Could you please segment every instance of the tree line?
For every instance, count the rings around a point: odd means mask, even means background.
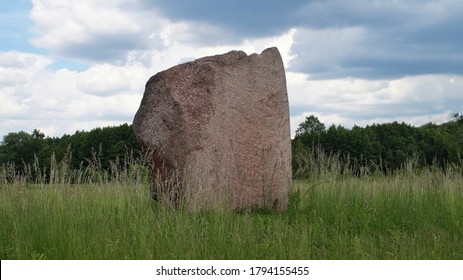
[[[308,117],[300,124],[292,141],[293,166],[293,174],[297,174],[304,157],[311,156],[321,151],[327,155],[335,155],[340,159],[352,165],[365,166],[383,172],[390,172],[401,168],[408,160],[413,159],[418,166],[437,166],[442,168],[449,164],[463,164],[463,115],[455,114],[451,121],[439,125],[430,123],[417,127],[404,123],[397,122],[381,124],[375,124],[364,127],[356,126],[349,128],[334,124],[327,128],[317,117],[312,115]],[[26,167],[32,164],[47,174],[47,169],[55,162],[65,161],[70,169],[81,169],[89,166],[96,170],[108,170],[112,166],[125,164],[128,154],[137,160],[142,159],[142,154],[133,132],[132,125],[124,124],[118,126],[97,128],[87,132],[83,131],[77,131],[72,135],[65,134],[61,137],[49,137],[37,129],[29,133],[23,131],[6,134],[0,144],[0,165],[4,170],[6,165],[18,172],[25,172]]]
[[[61,137],[49,137],[40,131],[35,129],[31,134],[23,131],[10,133],[4,136],[3,141],[0,145],[0,167],[7,165],[19,173],[24,172],[29,165],[39,165],[35,168],[45,170],[44,174],[50,173],[47,171],[54,162],[60,162],[65,161],[70,169],[80,169],[90,167],[96,170],[108,170],[112,165],[123,165],[128,156],[135,157],[141,157],[141,153],[132,129],[132,125],[123,124],[118,126],[99,128],[94,129],[90,131],[77,131],[72,135],[65,134]]]
[[[397,170],[403,167],[405,163],[411,159],[415,160],[415,167],[434,165],[442,168],[449,164],[462,164],[463,146],[463,115],[455,114],[451,121],[439,125],[430,123],[417,127],[404,123],[395,122],[391,123],[369,125],[365,127],[354,126],[350,129],[334,124],[327,128],[317,117],[312,115],[308,117],[298,127],[295,138],[292,142],[293,154],[293,172],[297,171],[300,163],[297,156],[313,152],[318,149],[329,155],[336,155],[350,164],[365,166],[384,172],[389,172]]]

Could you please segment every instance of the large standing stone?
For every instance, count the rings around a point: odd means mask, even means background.
[[[260,54],[247,55],[241,51],[232,51],[226,54],[201,58],[191,62],[179,65],[158,73],[148,80],[141,104],[133,123],[134,132],[142,148],[147,155],[160,197],[176,188],[176,197],[181,196],[186,202],[189,208],[194,210],[222,206],[233,209],[242,209],[257,206],[271,207],[280,210],[285,209],[288,202],[288,194],[291,184],[291,158],[289,112],[284,66],[278,48],[268,48]]]

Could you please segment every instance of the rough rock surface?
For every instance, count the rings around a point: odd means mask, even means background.
[[[179,65],[158,73],[148,80],[140,107],[134,118],[133,127],[136,137],[147,156],[160,198],[165,197],[174,198],[165,194],[175,192],[175,199],[182,198],[191,210],[223,206],[227,209],[246,209],[252,207],[269,207],[281,210],[287,208],[288,194],[291,184],[291,154],[289,110],[284,67],[278,48],[268,48],[260,54],[248,55],[241,51],[232,51],[226,54],[201,58],[191,62]]]

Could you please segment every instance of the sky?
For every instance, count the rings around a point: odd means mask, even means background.
[[[417,126],[431,122],[438,123],[449,121],[454,113],[463,113],[463,1],[459,0],[258,0],[249,1],[193,0],[81,0],[77,1],[57,0],[0,0],[0,138],[11,132],[40,130],[49,136],[57,136],[100,127],[131,123],[140,103],[147,80],[156,73],[181,63],[205,56],[225,53],[231,50],[242,50],[249,54],[258,53],[271,46],[278,47],[285,65],[290,111],[292,137],[298,125],[309,115],[316,115],[327,127],[332,124],[350,127],[397,121]]]

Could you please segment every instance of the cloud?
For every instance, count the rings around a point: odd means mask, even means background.
[[[101,64],[93,67],[84,72],[80,73],[77,79],[77,88],[87,93],[92,95],[105,96],[116,95],[121,93],[121,92],[130,90],[130,80],[128,76],[122,67],[115,67],[108,64]]]
[[[255,38],[272,36],[283,33],[292,28],[297,30],[291,54],[298,57],[288,70],[309,74],[314,79],[329,79],[351,77],[370,79],[399,78],[409,75],[442,74],[463,74],[463,58],[461,52],[463,45],[463,36],[456,36],[463,23],[463,2],[455,0],[395,1],[342,0],[320,1],[220,1],[205,0],[201,1],[150,1],[152,7],[156,7],[163,15],[174,21],[192,25],[214,26],[213,38],[219,38],[214,41],[199,33],[195,38],[207,43],[236,43],[244,38]]]
[[[343,1],[339,0],[325,1],[214,1],[210,0],[194,1],[164,1],[130,0],[99,1],[83,0],[78,3],[53,0],[34,0],[31,18],[35,22],[33,45],[53,51],[55,55],[95,62],[125,65],[131,52],[137,51],[141,53],[156,50],[160,52],[179,45],[199,48],[242,45],[244,41],[273,37],[295,29],[291,51],[292,56],[297,57],[287,70],[310,74],[312,79],[327,79],[353,77],[369,79],[398,78],[408,75],[443,74],[463,74],[463,56],[460,51],[463,47],[463,37],[456,35],[463,24],[463,2],[454,0],[432,1],[369,1],[365,0]]]
[[[13,71],[26,68],[30,70],[35,70],[44,68],[52,63],[51,59],[45,56],[29,53],[24,53],[16,51],[12,51],[2,52],[0,50],[0,67],[3,69],[9,69]]]
[[[391,78],[395,79],[409,75],[442,74],[463,74],[463,58],[461,51],[463,44],[463,38],[455,35],[459,26],[463,25],[463,3],[459,1],[367,1],[312,1],[299,11],[300,15],[311,15],[297,30],[292,51],[298,58],[291,70],[310,74],[312,78],[321,79],[329,79],[347,77],[354,77],[372,79]]]
[[[179,47],[184,47],[192,49],[210,49],[239,44],[245,39],[231,40],[232,35],[228,34],[222,26],[216,25],[212,22],[191,20],[187,18],[175,20],[167,17],[159,11],[158,7],[146,1],[139,0],[131,1],[127,0],[101,1],[84,0],[77,2],[63,2],[59,0],[33,0],[33,7],[30,16],[34,23],[32,44],[37,47],[50,50],[53,55],[60,57],[79,59],[95,63],[108,63],[114,65],[124,66],[136,56],[143,59],[145,64],[150,62],[149,54],[158,54]],[[175,56],[182,54],[177,52]]]
[[[52,62],[49,58],[39,55],[24,53],[13,51],[7,52],[0,52],[0,104],[3,104],[0,108],[0,119],[17,118],[27,114],[31,104],[30,93],[26,90],[30,84],[32,79],[37,75],[39,75],[46,66],[51,64]]]
[[[225,44],[233,44],[238,42],[245,38],[271,37],[282,33],[293,27],[295,23],[292,17],[297,9],[307,2],[303,0],[281,1],[282,0],[272,1],[260,0],[248,1],[244,0],[228,1],[207,0],[197,1],[187,1],[174,0],[170,1],[145,1],[146,4],[156,8],[164,15],[175,22],[185,22],[213,26],[222,31],[222,35],[216,38],[215,41]]]
[[[440,123],[449,120],[451,113],[463,111],[463,77],[456,75],[432,75],[410,76],[398,79],[371,80],[351,78],[324,80],[311,80],[307,74],[287,72],[289,98],[291,111],[291,128],[293,135],[295,130],[305,117],[312,114],[318,116],[326,125],[339,124],[347,127],[392,121],[403,121],[415,125],[420,125],[430,122]]]
[[[53,70],[48,67],[54,62],[45,56],[18,52],[0,52],[0,113],[0,135],[2,136],[10,132],[22,130],[31,131],[35,128],[39,128],[48,135],[56,136],[66,133],[73,133],[72,129],[76,127],[86,128],[86,124],[119,124],[125,122],[131,122],[134,113],[140,102],[140,95],[143,84],[137,85],[138,92],[134,90],[130,77],[138,69],[128,69],[125,77],[118,79],[124,72],[120,72],[120,68],[103,65],[98,65],[84,72],[79,72],[63,69]],[[115,92],[108,95],[99,84],[106,85]]]
[[[35,23],[33,30],[35,37],[31,40],[35,46],[50,50],[55,54],[66,57],[82,59],[94,62],[110,61],[115,63],[120,62],[124,63],[128,52],[134,50],[144,50],[161,44],[161,40],[156,33],[166,21],[159,18],[155,11],[145,11],[138,7],[137,1],[120,0],[108,1],[101,1],[83,0],[78,2],[54,0],[33,0],[33,8],[29,16]]]

